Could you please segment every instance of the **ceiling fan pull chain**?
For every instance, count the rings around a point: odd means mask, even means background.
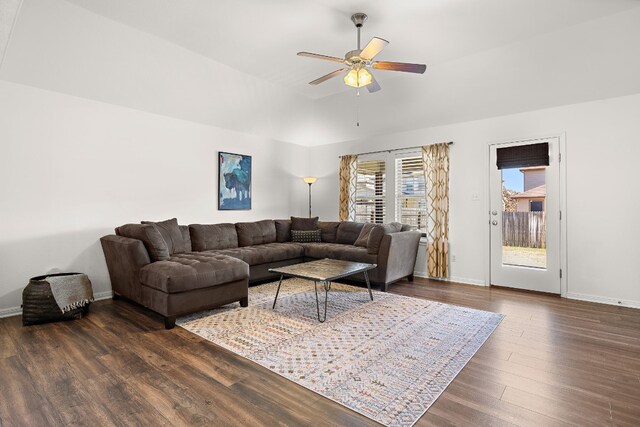
[[[356,97],[357,95],[356,102],[356,122],[358,128],[360,124],[359,121],[359,107],[360,91],[358,87],[356,90]]]

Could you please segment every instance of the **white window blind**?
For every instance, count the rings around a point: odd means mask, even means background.
[[[385,223],[385,184],[386,180],[384,160],[358,160],[357,165],[356,207],[356,216],[355,220],[358,222]]]
[[[425,180],[422,165],[422,157],[397,158],[395,167],[396,177],[395,183],[396,185],[396,195],[395,220],[403,224],[407,224],[418,230],[426,232],[426,210],[425,187]]]

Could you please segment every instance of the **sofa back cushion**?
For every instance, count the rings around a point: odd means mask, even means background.
[[[274,220],[276,229],[276,242],[281,243],[288,242],[286,241],[291,241],[291,220],[280,220],[276,219],[278,220]]]
[[[159,231],[158,228],[151,224],[126,224],[116,228],[115,231],[116,235],[129,238],[136,239],[142,241],[152,261],[160,261],[169,259],[170,255],[169,250],[165,241]]]
[[[353,222],[349,221],[344,221],[340,223],[337,229],[336,239],[337,243],[348,244],[354,244],[364,226],[364,223]]]
[[[185,252],[190,252],[193,250],[190,236],[189,227],[185,225],[179,225],[179,228],[182,235],[182,237],[185,243],[185,245],[188,249],[189,250]]]
[[[220,224],[193,224],[189,225],[189,231],[191,238],[192,246],[194,251],[199,251],[216,250],[234,248],[238,248],[238,238],[235,225],[230,223],[224,223]]]
[[[321,231],[321,237],[323,242],[332,243],[337,243],[337,229],[341,222],[328,222],[322,221],[317,223]]]
[[[142,221],[141,224],[148,224],[156,227],[164,240],[169,250],[169,254],[191,252],[191,245],[189,240],[185,241],[182,231],[180,229],[176,218],[171,219],[159,222],[146,221]]]
[[[238,245],[242,247],[276,242],[276,229],[274,220],[261,220],[263,221],[251,222],[243,222],[235,224],[236,230],[238,237]]]

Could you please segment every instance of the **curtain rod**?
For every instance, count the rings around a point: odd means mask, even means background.
[[[386,153],[392,153],[390,152],[409,150],[414,149],[421,148],[424,146],[416,146],[412,147],[408,147],[393,149],[385,150],[373,151],[354,154],[358,156],[371,154]],[[451,141],[446,144],[450,145],[455,144]],[[344,157],[341,155],[342,156],[337,156],[340,158]],[[435,145],[433,144],[428,144],[431,145]]]

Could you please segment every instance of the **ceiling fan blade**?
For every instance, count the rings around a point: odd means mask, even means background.
[[[359,56],[363,59],[368,60],[372,59],[390,43],[382,38],[374,37],[361,52]]]
[[[297,55],[312,58],[326,60],[340,63],[344,63],[344,59],[331,56],[324,55],[307,52],[298,52]]]
[[[339,75],[345,71],[346,71],[346,68],[342,68],[337,70],[323,76],[313,81],[309,82],[310,85],[317,85],[323,82]]]
[[[366,86],[366,87],[370,94],[378,91],[381,90],[381,87],[372,74],[372,79],[371,83]]]
[[[372,68],[383,70],[398,71],[416,73],[420,74],[424,73],[426,69],[426,65],[422,64],[403,63],[397,62],[377,61],[372,64]]]

